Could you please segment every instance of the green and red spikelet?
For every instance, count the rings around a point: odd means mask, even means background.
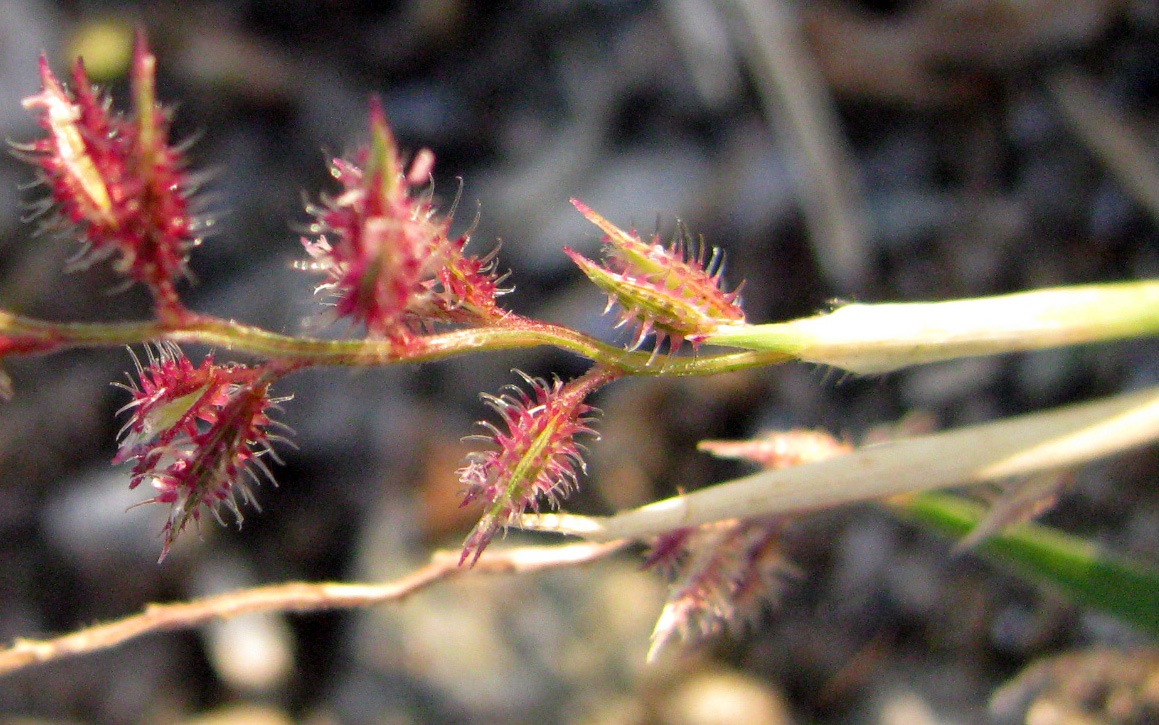
[[[114,269],[149,288],[162,315],[182,313],[175,291],[176,280],[186,274],[189,251],[198,244],[198,223],[190,212],[189,196],[194,185],[186,173],[183,153],[168,141],[169,114],[157,104],[155,90],[155,59],[138,33],[131,71],[133,111],[125,116],[111,110],[109,100],[93,87],[79,58],[73,67],[71,92],[53,74],[44,55],[40,58],[41,92],[24,100],[24,107],[37,112],[48,135],[29,144],[15,145],[17,152],[38,166],[51,192],[51,204],[79,233],[86,248],[72,264],[79,269],[115,255]]]
[[[678,239],[666,247],[655,238],[651,243],[644,242],[635,231],[625,232],[579,201],[573,199],[572,203],[585,217],[605,233],[605,260],[602,266],[570,249],[564,250],[589,278],[609,295],[608,309],[618,303],[622,310],[619,325],[633,324],[637,330],[631,348],[637,349],[649,333],[655,333],[655,352],[667,337],[670,351],[676,351],[685,339],[695,344],[722,324],[736,324],[744,321],[744,313],[738,301],[739,291],[726,292],[722,290],[723,256],[715,247],[706,260],[705,246],[700,245],[695,256],[689,256],[689,243],[678,235]]]
[[[551,383],[518,373],[530,388],[530,393],[514,385],[508,387],[511,392],[496,396],[484,394],[484,401],[499,414],[506,431],[488,422],[483,422],[493,435],[485,438],[497,445],[494,450],[471,453],[459,474],[463,489],[463,506],[481,500],[485,505],[483,515],[466,540],[460,562],[475,561],[494,537],[527,510],[538,511],[543,501],[553,504],[576,487],[578,474],[586,470],[577,436],[599,437],[590,426],[592,408],[584,401],[593,391],[621,375],[617,372],[598,367],[566,384],[557,379]]]

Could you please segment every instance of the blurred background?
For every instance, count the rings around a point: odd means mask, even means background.
[[[60,74],[77,53],[123,108],[133,24],[145,26],[158,59],[160,98],[175,106],[174,134],[207,180],[199,199],[214,231],[192,257],[196,283],[183,289],[190,307],[286,333],[317,329],[316,279],[295,269],[306,199],[334,189],[325,163],[364,140],[368,97],[379,93],[405,150],[434,150],[436,192],[480,253],[496,246],[517,290],[503,300],[514,310],[622,342],[600,295],[560,252],[565,244],[593,256],[600,236],[566,201],[577,196],[618,225],[671,235],[677,221],[727,252],[729,288],[742,282],[749,321],[765,323],[813,313],[832,300],[933,300],[1159,274],[1159,10],[1150,0],[550,0],[534,3],[459,0],[133,3],[0,0],[0,134],[19,143],[40,135],[19,101],[37,91],[36,56],[43,51]],[[632,554],[587,568],[519,578],[463,577],[397,605],[359,612],[242,618],[191,631],[150,635],[112,650],[0,678],[0,719],[23,723],[543,723],[1139,723],[1159,721],[1159,651],[1137,631],[1008,574],[868,505],[802,517],[787,534],[785,551],[801,572],[779,602],[733,635],[704,641],[645,667],[643,653],[667,586]],[[433,548],[458,546],[478,512],[458,507],[456,471],[486,410],[477,396],[518,380],[510,370],[573,377],[584,361],[547,349],[481,355],[404,369],[302,371],[279,385],[296,444],[240,530],[210,522],[185,536],[159,567],[161,507],[128,508],[149,494],[127,489],[127,470],[111,467],[129,353],[109,349],[4,361],[17,397],[0,406],[0,641],[48,635],[137,612],[146,604],[289,580],[389,580],[424,562]],[[695,442],[794,427],[822,427],[851,441],[915,411],[948,428],[1156,383],[1159,346],[1141,341],[933,365],[884,377],[853,378],[800,364],[698,380],[623,380],[600,393],[602,441],[591,446],[590,474],[567,510],[602,514],[748,472],[695,451]],[[66,276],[61,267],[78,247],[21,219],[44,189],[28,188],[34,171],[10,156],[0,157],[0,307],[53,320],[143,319],[149,301],[101,266]],[[1158,457],[1149,449],[1080,470],[1047,522],[1153,561],[1159,552]]]

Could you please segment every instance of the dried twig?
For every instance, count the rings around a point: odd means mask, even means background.
[[[855,166],[845,146],[837,117],[820,71],[808,48],[796,9],[784,0],[719,0],[722,12],[743,20],[740,45],[749,59],[767,118],[781,121],[797,146],[803,170],[799,195],[809,222],[812,241],[818,261],[831,280],[846,290],[855,290],[863,282],[868,262],[866,246],[867,216]]]
[[[33,665],[110,648],[137,637],[160,631],[190,628],[216,618],[227,618],[254,612],[283,611],[303,612],[366,607],[403,599],[433,584],[460,574],[520,574],[593,562],[622,549],[627,541],[615,541],[602,544],[583,543],[558,546],[535,546],[486,551],[472,568],[459,567],[459,551],[437,551],[428,564],[395,581],[378,584],[355,584],[294,582],[242,590],[184,602],[147,605],[143,612],[115,621],[97,625],[55,638],[43,640],[17,639],[11,647],[0,651],[0,675]]]
[[[1159,219],[1159,157],[1152,146],[1144,141],[1126,118],[1118,114],[1090,78],[1076,71],[1056,74],[1048,85],[1059,106],[1075,131],[1129,194],[1149,212],[1154,219]]]

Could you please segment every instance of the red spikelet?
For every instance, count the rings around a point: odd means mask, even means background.
[[[139,34],[131,70],[133,109],[129,116],[111,112],[109,102],[94,89],[79,58],[73,69],[73,91],[69,91],[52,73],[45,57],[40,58],[41,92],[24,100],[24,106],[37,113],[48,136],[15,149],[39,167],[62,219],[76,227],[86,247],[72,265],[78,269],[113,256],[116,270],[149,287],[163,313],[181,310],[174,288],[176,280],[186,273],[189,250],[198,243],[196,224],[190,213],[188,195],[191,186],[182,153],[168,142],[168,115],[155,99],[155,59]]]
[[[674,640],[714,634],[744,621],[760,610],[762,603],[776,600],[786,578],[797,572],[781,553],[779,543],[786,519],[774,517],[761,519],[737,519],[673,530],[655,538],[645,564],[670,573],[673,579],[667,602],[654,628],[649,659],[653,659]],[[849,452],[852,447],[824,431],[794,430],[769,433],[756,439],[740,441],[702,441],[698,447],[717,456],[748,460],[767,468],[782,468],[814,462]]]
[[[298,266],[327,275],[319,288],[334,297],[337,315],[364,325],[370,335],[405,342],[417,331],[433,322],[488,322],[501,316],[494,299],[501,294],[490,258],[481,260],[464,254],[467,237],[449,239],[450,216],[441,216],[434,207],[428,183],[434,155],[424,149],[406,171],[379,101],[372,101],[370,122],[371,142],[349,160],[337,159],[332,162],[332,173],[343,189],[335,198],[323,198],[321,206],[309,208],[316,218],[311,230],[315,236],[302,241],[311,260]]]
[[[654,659],[662,649],[674,640],[713,634],[744,621],[759,611],[761,603],[776,598],[786,577],[794,574],[795,570],[783,557],[779,549],[780,525],[777,520],[731,520],[672,532],[659,538],[648,559],[648,565],[670,569],[676,575],[667,602],[654,628],[648,660]]]
[[[588,394],[619,375],[601,368],[597,368],[565,385],[557,379],[551,384],[519,373],[531,389],[530,393],[511,385],[511,392],[500,396],[484,395],[485,400],[501,417],[506,431],[489,423],[482,424],[491,430],[495,450],[472,453],[459,473],[463,487],[464,505],[479,499],[486,504],[484,514],[467,539],[460,561],[476,560],[495,535],[526,510],[538,510],[542,500],[553,504],[577,485],[577,476],[585,470],[582,447],[575,438],[582,435],[598,437],[590,425],[591,407],[584,402]]]
[[[148,480],[158,494],[144,503],[168,503],[172,508],[164,530],[163,560],[175,539],[189,521],[199,522],[203,510],[211,510],[220,521],[219,509],[223,506],[231,511],[240,525],[242,518],[239,500],[256,504],[245,479],[256,480],[255,468],[272,481],[272,475],[261,458],[268,455],[277,460],[271,444],[284,438],[270,433],[269,409],[286,399],[270,397],[268,380],[259,369],[238,364],[218,365],[210,356],[196,366],[173,343],[161,343],[149,350],[146,366],[136,359],[139,381],[120,386],[132,394],[134,399],[122,409],[133,413],[122,429],[122,442],[114,462],[133,461],[131,488]]]

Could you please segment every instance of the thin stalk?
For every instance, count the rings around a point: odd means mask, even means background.
[[[35,319],[0,310],[0,336],[15,342],[7,348],[12,355],[23,351],[45,353],[73,347],[113,347],[164,339],[186,343],[198,343],[287,363],[288,368],[318,366],[358,366],[429,362],[477,352],[527,348],[552,345],[632,375],[711,375],[787,361],[789,356],[779,351],[755,351],[681,357],[626,351],[565,327],[510,316],[501,324],[490,327],[471,328],[417,337],[403,346],[389,339],[355,339],[335,340],[285,335],[226,319],[193,314],[179,320],[120,323],[59,323]]]
[[[198,342],[267,358],[292,360],[296,366],[335,365],[355,366],[434,361],[482,350],[501,350],[552,345],[633,375],[708,375],[782,362],[793,358],[840,367],[860,373],[875,373],[938,360],[1159,334],[1159,280],[1050,289],[988,298],[931,303],[847,305],[825,315],[776,324],[723,326],[702,341],[708,344],[747,348],[750,352],[685,356],[659,356],[622,350],[568,328],[510,315],[496,325],[421,336],[403,346],[386,339],[331,340],[283,335],[230,320],[191,314],[176,320],[130,323],[53,323],[0,311],[0,334],[21,339],[12,349],[45,352],[68,347],[116,346],[166,338],[178,342]]]
[[[454,577],[483,574],[522,574],[591,563],[612,555],[625,547],[628,542],[612,542],[600,545],[582,544],[561,546],[494,549],[483,553],[473,569],[458,565],[459,552],[435,552],[428,564],[393,582],[377,583],[290,582],[242,590],[188,601],[146,605],[143,612],[114,621],[89,626],[69,634],[42,640],[18,638],[7,648],[0,648],[0,676],[35,665],[107,649],[146,634],[194,627],[216,619],[224,619],[255,612],[311,612],[367,607],[404,599],[437,583]]]
[[[932,303],[849,304],[830,313],[783,323],[723,326],[702,341],[708,344],[747,348],[748,352],[684,356],[662,356],[622,350],[569,328],[510,315],[495,325],[420,336],[404,345],[385,339],[332,340],[279,334],[226,319],[190,314],[172,320],[126,323],[54,323],[0,311],[0,335],[18,341],[6,349],[41,353],[69,347],[104,347],[166,339],[178,342],[197,342],[266,358],[292,361],[295,366],[341,365],[354,366],[434,361],[483,350],[501,350],[551,345],[634,375],[707,375],[778,363],[794,358],[840,367],[860,373],[878,373],[922,362],[1159,334],[1159,280],[1049,289],[995,297]]]

